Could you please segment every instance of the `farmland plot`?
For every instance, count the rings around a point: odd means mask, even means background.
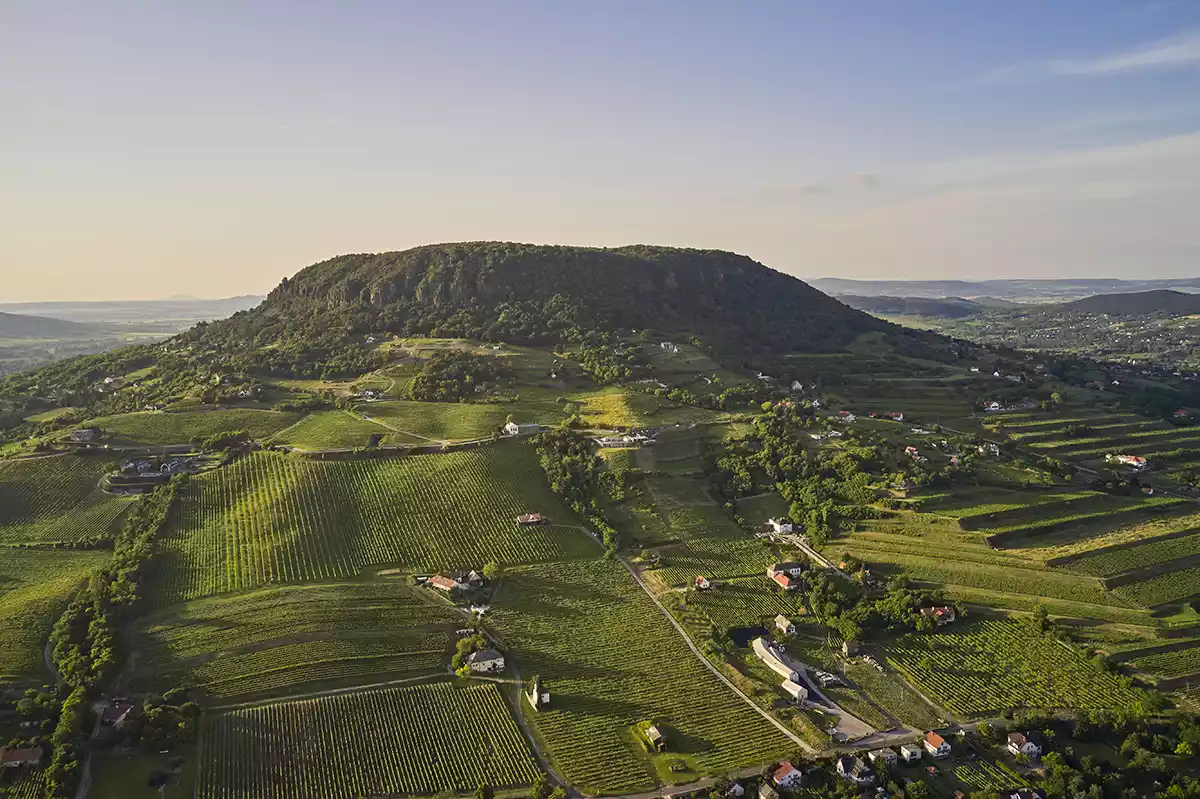
[[[1067,568],[1085,574],[1106,577],[1187,557],[1200,555],[1200,530],[1161,539],[1144,541],[1135,546],[1127,546],[1084,554],[1061,564]]]
[[[560,524],[578,524],[570,511],[550,491],[532,448],[513,442],[468,451],[387,459],[335,461],[310,461],[269,453],[255,453],[230,466],[190,480],[177,521],[161,544],[165,551],[155,593],[159,605],[276,583],[347,578],[373,565],[401,565],[423,570],[479,568],[491,559],[507,565],[595,555],[598,547],[578,529],[552,525],[521,528],[514,521],[519,514],[537,510]]]
[[[710,590],[697,592],[689,597],[688,604],[702,611],[713,624],[723,629],[734,627],[756,626],[768,623],[780,614],[792,616],[803,610],[796,595],[783,593],[764,577],[730,581],[714,585]]]
[[[1005,708],[1085,711],[1092,710],[1128,710],[1142,700],[1141,694],[1119,678],[1095,667],[1075,650],[1021,623],[1011,621],[985,620],[966,623],[939,633],[906,635],[887,649],[887,659],[924,693],[936,699],[955,715],[967,717],[997,714]]]
[[[645,754],[628,730],[642,720],[656,721],[669,737],[672,754],[682,757],[701,772],[719,772],[768,761],[795,746],[750,709],[703,667],[620,566],[609,561],[577,562],[525,567],[507,574],[501,593],[489,616],[501,639],[515,652],[524,675],[540,674],[552,691],[552,704],[537,714],[535,720],[553,758],[571,783],[585,792],[638,792],[654,787]]]
[[[86,424],[100,427],[110,439],[125,443],[156,445],[187,444],[194,440],[229,431],[245,430],[256,440],[264,439],[302,419],[301,413],[249,408],[233,408],[206,411],[166,412],[140,412],[90,419]]]
[[[1200,645],[1158,653],[1127,661],[1137,668],[1164,678],[1176,678],[1200,672]]]
[[[77,542],[110,537],[119,529],[120,519],[131,500],[106,494],[98,488],[101,477],[118,466],[113,460],[89,457],[64,456],[0,462],[0,543],[32,543]]]
[[[447,789],[467,793],[484,784],[500,788],[530,785],[539,778],[536,763],[497,687],[491,683],[462,687],[445,682],[389,688],[239,709],[209,718],[204,725],[198,799],[357,799],[364,796],[436,794]]]
[[[1189,598],[1200,593],[1200,566],[1191,566],[1166,573],[1142,581],[1130,583],[1114,588],[1114,593],[1145,607],[1154,607]]]

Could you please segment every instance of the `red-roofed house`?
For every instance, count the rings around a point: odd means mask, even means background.
[[[447,576],[439,574],[429,578],[426,584],[431,587],[449,593],[461,588],[461,584],[457,582],[453,579]]]
[[[924,747],[929,754],[936,758],[941,758],[949,756],[952,750],[951,745],[941,736],[935,732],[931,731],[926,734],[923,743]]]
[[[785,573],[779,573],[774,575],[772,579],[781,587],[788,591],[792,591],[798,589],[798,582],[796,579]]]
[[[523,525],[536,525],[543,524],[545,521],[540,513],[529,513],[518,516],[517,519],[518,524]]]
[[[7,749],[0,752],[0,768],[14,768],[22,766],[36,766],[41,762],[44,753],[41,747],[19,749]]]
[[[774,785],[780,788],[797,788],[802,786],[803,780],[803,773],[798,769],[789,761],[782,761],[772,774],[772,781]]]

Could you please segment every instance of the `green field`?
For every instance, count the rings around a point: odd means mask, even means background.
[[[190,688],[203,698],[225,701],[307,690],[333,683],[351,683],[410,677],[443,670],[449,662],[456,630],[463,618],[443,604],[434,603],[398,580],[367,583],[340,583],[268,588],[176,605],[139,622],[134,687],[139,690],[162,691],[176,686]]]
[[[782,591],[764,576],[734,580],[713,585],[709,590],[689,593],[686,606],[703,614],[711,624],[723,629],[768,625],[779,613],[791,617],[805,612],[798,596]]]
[[[1099,670],[1075,650],[1052,638],[1040,634],[1018,621],[981,620],[961,623],[937,633],[907,635],[886,648],[886,659],[920,690],[958,716],[971,717],[996,715],[1006,708],[1083,711],[1094,710],[1129,711],[1141,698],[1138,692],[1107,673]]]
[[[505,443],[444,454],[365,460],[315,461],[272,453],[255,453],[221,469],[190,479],[174,523],[160,541],[164,556],[156,571],[156,603],[163,604],[276,583],[347,578],[375,566],[403,566],[415,569],[480,568],[491,559],[506,565],[595,555],[599,548],[581,531],[562,525],[578,525],[572,513],[551,493],[533,448],[521,442]],[[516,515],[533,511],[545,513],[555,524],[522,529],[515,522]]]
[[[1192,566],[1181,568],[1143,580],[1122,585],[1113,589],[1113,592],[1129,601],[1145,607],[1154,607],[1190,598],[1200,594],[1200,566]]]
[[[1149,672],[1161,678],[1177,678],[1200,673],[1200,646],[1194,642],[1190,647],[1174,649],[1131,659],[1127,661],[1136,668]]]
[[[369,446],[373,441],[378,445],[423,445],[429,443],[415,437],[398,433],[382,425],[363,418],[352,412],[344,410],[330,410],[312,413],[297,423],[279,432],[271,438],[271,443],[309,451],[336,449],[350,449]]]
[[[141,412],[96,418],[88,421],[86,426],[99,426],[107,435],[107,440],[117,443],[156,445],[184,444],[222,432],[245,430],[256,440],[265,439],[298,421],[302,414],[250,408],[232,408],[219,410],[179,412]]]
[[[525,567],[508,574],[488,619],[507,646],[515,652],[523,675],[540,675],[552,692],[552,703],[533,717],[552,758],[571,783],[582,791],[612,793],[648,790],[655,786],[654,765],[630,732],[639,721],[655,721],[666,732],[670,754],[683,758],[695,771],[716,773],[765,762],[794,748],[793,744],[742,703],[735,695],[708,673],[620,565],[608,561],[578,562]]]
[[[500,432],[510,413],[517,422],[549,421],[533,417],[537,414],[517,410],[518,406],[503,404],[438,403],[432,402],[398,401],[394,402],[375,402],[359,406],[358,412],[395,431],[400,437],[427,443],[451,440],[470,440],[484,438]]]
[[[251,799],[286,796],[290,799],[356,799],[367,796],[435,794],[448,789],[469,794],[482,784],[500,788],[533,784],[540,774],[533,756],[495,684],[459,686],[446,682],[365,691],[243,708],[205,719],[197,799]]]
[[[74,589],[83,582],[91,571],[101,566],[110,557],[106,551],[76,551],[0,548],[0,646],[0,681],[34,677],[44,672],[43,648],[55,622],[65,607]]]
[[[27,460],[0,461],[0,543],[32,543],[77,542],[111,537],[120,527],[120,518],[131,500],[106,494],[98,488],[101,477],[118,466],[114,461],[93,457],[68,455]]]

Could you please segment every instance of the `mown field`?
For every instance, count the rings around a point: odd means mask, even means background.
[[[184,444],[222,432],[245,430],[256,440],[265,439],[300,420],[303,414],[251,408],[232,408],[206,411],[170,412],[141,412],[96,418],[88,421],[87,426],[99,426],[107,435],[108,440],[115,443],[158,445]]]
[[[0,461],[0,544],[31,543],[77,542],[111,537],[119,528],[122,515],[129,505],[130,499],[108,495],[99,489],[100,478],[118,465],[115,461],[87,456],[66,455],[28,460]]]
[[[359,406],[358,412],[379,422],[386,427],[399,431],[401,436],[427,443],[485,438],[501,430],[510,414],[518,422],[537,421],[532,413],[523,414],[507,404],[440,403],[408,401],[370,403]]]
[[[199,799],[356,799],[367,796],[436,794],[449,789],[468,794],[483,784],[499,788],[532,785],[540,774],[533,756],[497,687],[491,683],[462,686],[444,682],[387,688],[237,709],[205,719],[202,735],[202,760],[196,795]]]
[[[959,623],[936,633],[907,635],[886,648],[886,660],[922,691],[956,715],[969,717],[997,715],[1005,709],[1118,710],[1127,710],[1141,700],[1139,692],[1093,665],[1075,650],[1021,622],[1001,620],[977,620]]]
[[[314,461],[273,453],[254,453],[224,468],[190,479],[174,523],[161,540],[162,556],[153,593],[159,605],[276,583],[347,578],[373,566],[404,566],[419,570],[479,568],[491,560],[507,565],[596,555],[598,547],[579,530],[558,525],[578,525],[571,512],[551,493],[532,446],[514,441],[476,449],[442,454],[367,460]],[[542,512],[557,524],[519,528],[515,516],[532,511]]]
[[[331,683],[349,684],[417,676],[445,670],[462,617],[448,607],[435,603],[397,580],[274,587],[176,605],[139,621],[133,684],[136,690],[160,691],[183,686],[210,700],[228,702],[324,687]]]
[[[74,589],[84,581],[89,573],[103,564],[110,554],[102,551],[47,550],[0,548],[0,625],[0,681],[15,680],[34,677],[44,673],[43,649],[53,625],[65,607]]]
[[[552,692],[552,704],[536,714],[535,721],[554,761],[573,785],[586,792],[620,793],[653,789],[652,765],[630,731],[640,720],[656,721],[668,736],[671,756],[683,758],[696,772],[721,772],[768,761],[796,747],[707,672],[667,622],[619,565],[609,561],[576,562],[523,567],[508,574],[488,621],[514,653],[525,676],[540,674]]]

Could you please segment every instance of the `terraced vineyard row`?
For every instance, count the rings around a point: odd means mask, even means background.
[[[1159,575],[1143,581],[1126,584],[1113,589],[1115,593],[1133,602],[1146,607],[1153,607],[1189,598],[1200,594],[1200,566],[1194,566]]]
[[[539,778],[536,763],[495,684],[461,687],[441,682],[417,686],[382,689],[241,709],[209,718],[204,725],[198,799],[356,799],[362,796],[435,794],[445,790],[472,792],[480,785],[511,787],[529,785]]]
[[[1200,530],[1185,535],[1156,540],[1148,540],[1137,545],[1093,552],[1076,557],[1062,564],[1065,568],[1082,573],[1102,577],[1115,575],[1123,572],[1169,562],[1177,559],[1200,554]]]
[[[88,423],[104,430],[108,438],[123,442],[154,445],[188,444],[192,441],[228,431],[245,430],[256,440],[264,439],[301,419],[301,413],[251,408],[230,408],[226,409],[178,412],[139,412],[91,419]]]
[[[159,605],[275,583],[346,578],[374,565],[403,565],[416,569],[478,568],[490,560],[511,564],[593,556],[598,549],[581,531],[557,526],[519,527],[514,520],[521,512],[540,511],[556,522],[577,524],[571,512],[551,493],[532,448],[513,442],[462,452],[364,461],[309,461],[271,453],[255,453],[228,467],[192,480],[184,497],[179,521],[163,541],[165,553],[155,594]]]
[[[621,567],[609,561],[577,562],[520,568],[506,576],[500,599],[491,611],[492,625],[517,654],[523,673],[543,676],[554,694],[551,705],[537,714],[536,723],[552,755],[571,784],[588,793],[625,793],[652,789],[644,753],[628,732],[638,721],[653,720],[669,732],[672,752],[694,760],[700,768],[717,773],[767,761],[794,749],[794,744],[759,717],[703,667]]]
[[[44,799],[45,793],[45,770],[38,770],[22,769],[21,773],[12,778],[12,782],[7,785],[7,793],[0,793],[6,799]]]
[[[119,524],[119,519],[128,506],[128,499],[107,495],[98,488],[101,478],[118,465],[113,461],[94,457],[66,456],[0,462],[0,543],[32,543],[73,542],[112,536]]]
[[[1174,678],[1192,674],[1200,673],[1200,646],[1190,648],[1164,652],[1128,661],[1134,666],[1140,669],[1164,678]]]
[[[944,632],[908,635],[887,649],[886,658],[924,693],[934,698],[957,716],[992,716],[1007,708],[1068,709],[1074,711],[1105,710],[1128,710],[1143,697],[1121,680],[1095,667],[1072,649],[1015,621],[984,620],[970,622]]]

